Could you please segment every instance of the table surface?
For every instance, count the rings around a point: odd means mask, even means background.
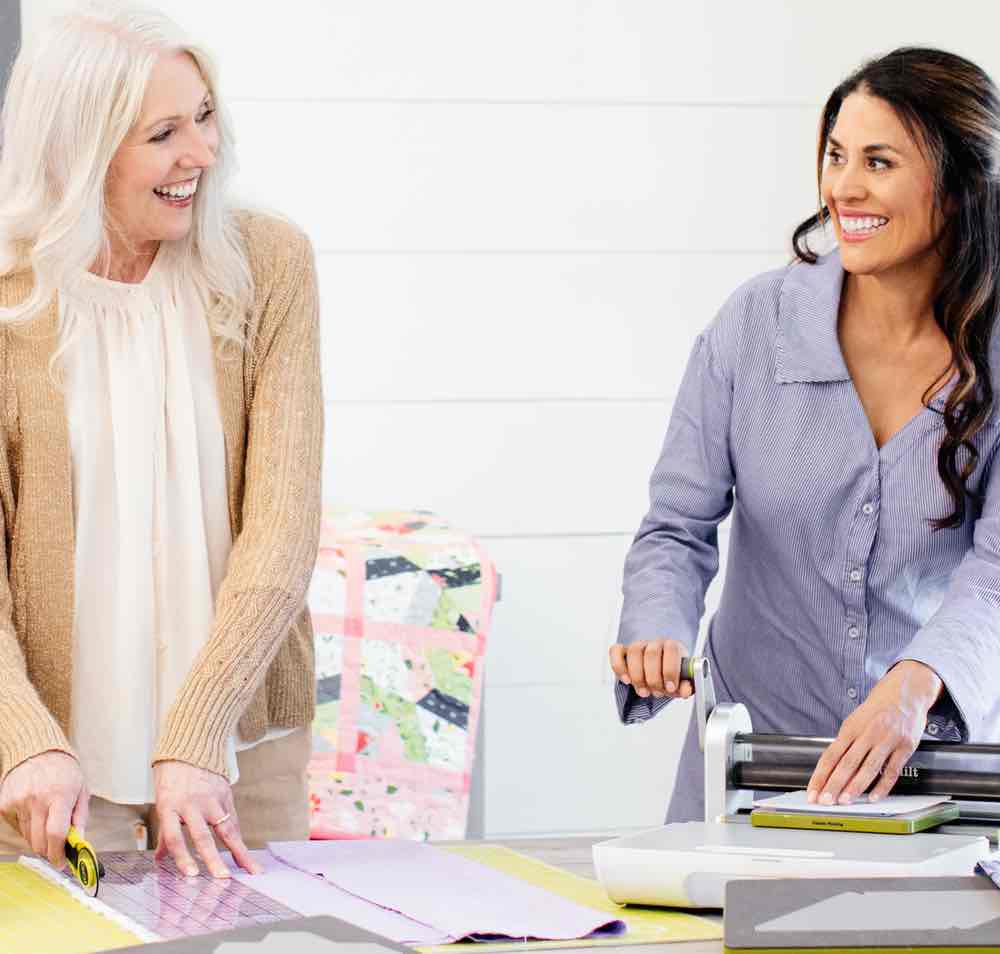
[[[500,845],[573,873],[591,879],[595,877],[593,869],[591,847],[599,841],[606,840],[609,835],[589,837],[585,836],[538,838],[489,839],[485,842],[474,842]],[[572,954],[577,951],[583,954],[619,954],[643,954],[657,950],[679,954],[720,954],[722,947],[721,941],[689,941],[661,944],[637,945],[602,945],[598,947],[558,948],[559,954]],[[0,854],[0,861],[16,861],[17,856]],[[709,915],[721,926],[721,914]],[[156,945],[150,945],[150,951],[155,952]]]
[[[592,859],[592,846],[599,841],[606,840],[609,835],[563,837],[488,839],[486,843],[500,845],[577,875],[591,879],[595,877]],[[598,947],[559,947],[560,954],[602,954],[645,954],[657,950],[674,954],[721,954],[723,949],[721,940],[693,941],[639,945],[602,945]],[[721,925],[722,918],[720,913],[716,912],[703,915]],[[0,861],[15,861],[15,856],[0,856]],[[995,826],[991,832],[995,838],[996,832]],[[155,952],[155,945],[150,945],[150,950]]]

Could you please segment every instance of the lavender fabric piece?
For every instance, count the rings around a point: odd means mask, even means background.
[[[271,852],[283,862],[308,873],[319,875],[354,895],[444,931],[454,940],[496,938],[564,940],[582,938],[597,932],[617,935],[625,931],[624,923],[594,909],[587,908],[474,861],[422,843],[402,840],[368,840],[360,841],[290,842],[268,844]]]
[[[1000,888],[1000,854],[993,857],[981,860],[976,864],[975,873],[983,875],[991,879],[996,887]]]
[[[357,926],[400,943],[417,946],[426,946],[450,943],[452,939],[449,935],[431,926],[413,920],[395,911],[386,909],[342,890],[332,883],[286,864],[267,851],[255,850],[249,854],[266,869],[259,875],[251,875],[237,866],[228,852],[222,855],[234,878],[305,916],[318,915],[332,915]]]

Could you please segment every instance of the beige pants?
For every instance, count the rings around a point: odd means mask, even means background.
[[[249,848],[259,848],[269,841],[308,839],[309,833],[308,792],[306,770],[311,748],[311,729],[302,728],[280,738],[237,753],[239,779],[233,787],[234,802],[244,840]],[[132,850],[145,845],[137,844],[137,832],[148,831],[148,848],[155,847],[160,833],[154,805],[125,805],[92,796],[85,836],[98,852]],[[0,854],[17,854],[31,851],[18,832],[0,817]]]

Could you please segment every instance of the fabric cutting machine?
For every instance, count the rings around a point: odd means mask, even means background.
[[[615,902],[698,908],[722,908],[726,882],[739,878],[970,876],[977,861],[986,856],[1000,816],[1000,745],[924,742],[918,747],[891,794],[946,795],[959,801],[959,819],[934,830],[908,835],[753,827],[748,814],[755,792],[779,792],[805,789],[819,757],[832,739],[754,733],[745,704],[716,702],[709,660],[701,656],[681,660],[681,677],[693,680],[695,713],[704,761],[705,821],[676,823],[595,844],[592,855],[598,879]]]

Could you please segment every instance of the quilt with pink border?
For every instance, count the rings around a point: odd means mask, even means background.
[[[310,768],[311,838],[390,837],[420,839],[464,838],[488,633],[497,592],[495,567],[474,539],[425,511],[361,511],[337,508],[325,511],[319,553],[308,602],[315,630],[317,693]]]

